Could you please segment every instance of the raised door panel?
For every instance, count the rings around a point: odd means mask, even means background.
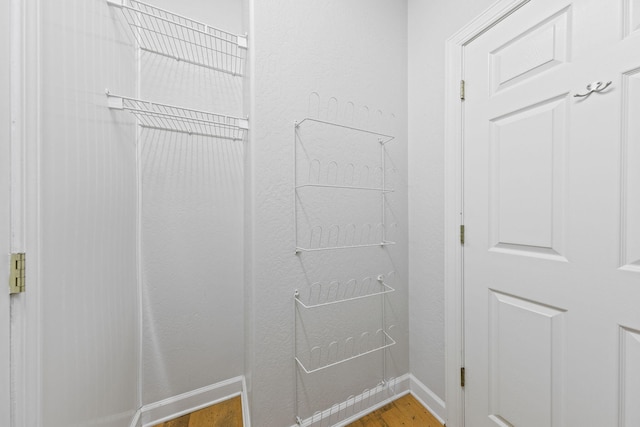
[[[490,234],[492,251],[506,251],[523,255],[563,259],[562,252],[564,237],[563,213],[564,209],[564,156],[566,132],[566,98],[563,96],[532,105],[492,120],[491,127],[490,186]]]
[[[624,269],[640,272],[640,168],[636,165],[640,165],[640,123],[637,119],[640,115],[640,68],[623,76],[623,89],[624,93],[623,110],[623,140],[622,155],[623,181],[621,198],[622,204],[622,228],[621,233],[622,265]]]
[[[626,36],[634,35],[640,32],[640,0],[624,0],[624,13],[623,17],[624,21],[625,35]]]
[[[640,425],[640,397],[640,331],[620,327],[620,418],[619,427],[636,427]]]
[[[569,30],[570,8],[566,8],[528,29],[499,47],[490,53],[490,93],[494,93],[531,78],[551,68],[568,61],[569,57]]]
[[[557,426],[564,415],[563,387],[565,372],[565,354],[563,350],[565,341],[564,310],[490,290],[489,303],[489,417],[498,427],[536,427]]]

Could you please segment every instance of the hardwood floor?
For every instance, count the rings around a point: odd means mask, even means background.
[[[346,427],[444,427],[441,423],[414,398],[411,394],[407,394],[362,418],[350,424]]]
[[[242,406],[240,396],[234,398],[183,416],[157,425],[154,427],[243,427],[242,416]]]
[[[387,405],[352,423],[347,427],[444,427],[441,423],[422,406],[412,395],[408,394]],[[164,423],[156,425],[155,427],[243,427],[241,397],[234,398]]]

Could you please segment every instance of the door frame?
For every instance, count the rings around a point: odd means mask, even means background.
[[[10,194],[10,252],[26,252],[26,292],[10,296],[11,317],[10,322],[11,427],[41,426],[41,346],[40,255],[40,172],[41,118],[40,97],[42,81],[40,69],[40,0],[10,0],[11,70],[11,87]]]
[[[10,249],[10,226],[9,201],[11,196],[10,187],[10,171],[11,103],[11,65],[9,60],[0,64],[0,160],[0,196],[3,201],[0,205],[0,304],[0,425],[9,426],[11,409],[10,390],[10,300],[7,284],[9,279]],[[0,25],[0,55],[4,58],[9,57],[11,52],[11,29],[10,8],[8,2],[1,2],[0,7],[0,14],[2,25]]]
[[[460,368],[464,366],[464,313],[463,309],[464,295],[463,267],[464,255],[463,247],[460,243],[460,225],[464,224],[463,207],[463,185],[464,167],[463,163],[464,103],[460,98],[461,82],[465,77],[464,49],[480,35],[532,0],[499,0],[470,22],[446,41],[445,62],[445,228],[445,264],[444,268],[445,304],[445,381],[446,423],[448,427],[464,427],[464,391],[460,384]]]

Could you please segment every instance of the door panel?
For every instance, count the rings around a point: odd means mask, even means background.
[[[624,24],[625,36],[632,35],[640,30],[640,0],[624,0],[625,7],[624,10]]]
[[[577,427],[638,425],[636,406],[640,398],[639,349],[640,313],[636,305],[640,298],[640,167],[640,126],[635,118],[640,116],[640,37],[623,37],[623,15],[630,22],[637,5],[628,2],[625,16],[622,2],[537,0],[527,3],[465,47],[464,156],[464,302],[465,424],[470,427],[521,426]],[[613,82],[607,90],[581,98],[573,97],[596,80]]]
[[[640,407],[637,402],[640,402],[640,331],[620,327],[620,373],[621,393],[620,412],[621,414],[620,427],[634,427],[640,425]]]
[[[489,391],[489,418],[499,426],[542,427],[554,425],[553,420],[565,411],[562,388],[565,371],[563,344],[565,340],[564,314],[563,310],[493,291],[490,291],[489,304],[489,320],[490,324],[489,339]]]
[[[557,256],[561,254],[564,228],[562,223],[563,201],[563,156],[566,133],[566,96],[528,106],[495,119],[491,119],[491,138],[490,195],[492,250],[536,256],[544,254]]]
[[[569,58],[569,13],[570,9],[566,8],[516,36],[490,53],[490,71],[492,86],[491,90],[492,94],[533,77],[559,64],[566,62]]]
[[[637,69],[629,73],[624,73],[622,89],[624,98],[622,115],[623,125],[623,144],[622,153],[623,181],[621,198],[623,215],[621,235],[622,241],[622,264],[624,268],[640,271],[640,195],[640,168],[636,166],[640,164],[640,123],[637,119],[640,115],[640,70]]]

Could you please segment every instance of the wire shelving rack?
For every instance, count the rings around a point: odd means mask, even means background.
[[[394,224],[388,224],[386,212],[386,198],[389,193],[393,193],[394,189],[389,187],[387,181],[386,144],[394,140],[394,136],[343,124],[308,117],[294,123],[294,133],[293,166],[294,186],[293,184],[294,214],[295,253],[323,251],[356,248],[394,245],[395,241],[388,239],[388,232]],[[299,132],[302,127],[307,125],[318,126],[344,133],[342,137],[345,143],[355,136],[359,139],[378,146],[378,164],[374,169],[379,171],[379,182],[371,182],[369,174],[366,180],[356,182],[354,178],[339,183],[336,178],[335,182],[323,182],[318,176],[314,182],[310,176],[305,180],[300,180],[299,161],[298,157],[300,149],[300,137]],[[327,224],[317,224],[309,229],[307,235],[303,238],[298,222],[298,206],[300,192],[315,189],[362,191],[368,193],[378,193],[380,197],[380,216],[377,224]],[[336,161],[330,161],[329,167],[334,166],[338,168]],[[355,238],[356,232],[361,238]],[[311,163],[319,161],[315,158]],[[310,172],[313,166],[309,164]],[[355,167],[352,163],[348,167]],[[366,169],[368,175],[370,170]]]
[[[395,289],[388,284],[384,282],[384,276],[380,274],[377,278],[377,284],[373,286],[358,286],[357,282],[353,280],[343,283],[333,282],[327,286],[323,287],[321,283],[316,283],[311,285],[309,295],[305,302],[298,290],[295,291],[294,296],[297,303],[305,309],[312,309],[352,301],[382,295],[395,291]]]
[[[310,351],[305,364],[297,354],[294,359],[300,367],[304,370],[306,374],[312,374],[341,364],[390,347],[397,344],[386,331],[380,329],[376,331],[373,345],[362,345],[362,341],[370,341],[370,333],[364,332],[360,337],[349,337],[342,342],[333,341],[325,348],[318,346],[313,347]],[[354,349],[351,351],[346,349],[350,347]]]
[[[248,120],[241,118],[181,107],[111,94],[107,89],[108,104],[109,108],[128,111],[136,117],[141,127],[214,137],[233,140],[243,140],[248,127]]]
[[[108,4],[121,10],[141,50],[154,53],[188,63],[235,75],[244,75],[248,44],[246,35],[236,35],[194,20],[137,0],[107,0]]]
[[[394,245],[393,234],[397,227],[388,211],[387,196],[394,192],[391,174],[397,172],[387,162],[386,144],[394,140],[393,136],[343,124],[308,117],[294,123],[293,172],[293,205],[295,253],[299,256],[304,253]],[[396,289],[385,282],[385,275],[370,276],[358,283],[355,279],[325,283],[314,283],[294,291],[294,321],[293,360],[295,397],[294,414],[297,425],[302,426],[329,421],[342,421],[341,403],[328,410],[314,413],[311,418],[303,420],[299,400],[299,388],[306,387],[304,383],[318,378],[315,374],[348,363],[369,363],[377,359],[365,360],[363,356],[379,354],[381,364],[381,380],[376,386],[376,390],[390,390],[387,375],[387,350],[396,344],[386,318],[387,296]],[[351,304],[366,299],[358,307],[373,315],[377,312],[380,317],[366,315],[369,322],[376,322],[376,326],[359,324],[344,321],[353,313]],[[322,316],[343,316],[334,331],[317,334],[309,331],[321,324]]]
[[[326,291],[323,291],[321,282],[312,285],[306,304],[297,289],[294,294],[296,303],[303,308],[309,310],[377,296],[382,296],[396,290],[384,282],[384,275],[378,275],[376,286],[369,286],[363,285],[359,287],[354,279],[344,283],[333,282],[326,286]],[[334,341],[324,350],[317,346],[310,350],[310,359],[313,359],[314,351],[319,356],[325,356],[325,363],[314,363],[321,366],[311,367],[310,363],[305,364],[297,355],[297,345],[295,351],[295,360],[307,374],[311,374],[390,347],[396,344],[393,338],[383,329],[379,329],[375,335],[381,339],[373,346],[364,347],[355,345],[354,337],[350,337],[345,340],[341,355],[338,342]],[[351,350],[346,350],[350,342],[354,345]],[[359,338],[369,337],[369,333],[365,333]],[[382,322],[384,327],[385,320],[383,312]]]

